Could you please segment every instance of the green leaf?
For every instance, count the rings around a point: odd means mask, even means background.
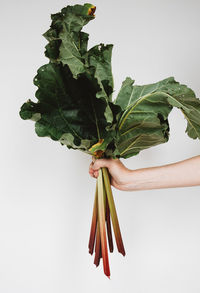
[[[179,108],[187,120],[187,133],[192,139],[200,138],[200,101],[195,96],[194,92],[186,86],[178,83],[171,77],[152,84],[144,85],[134,85],[134,81],[129,77],[124,81],[116,100],[112,103],[113,83],[111,61],[113,45],[97,45],[88,50],[88,34],[82,31],[83,26],[93,19],[96,7],[89,3],[82,5],[67,6],[58,13],[51,15],[52,22],[50,28],[44,35],[48,42],[45,53],[50,62],[40,68],[33,82],[39,88],[36,92],[37,104],[29,100],[21,106],[20,115],[22,119],[30,119],[36,122],[35,129],[38,136],[48,136],[60,142],[70,148],[78,149],[98,157],[121,157],[126,158],[137,154],[142,150],[166,142],[169,137],[169,131],[168,116],[173,107]]]
[[[84,63],[84,61],[81,56],[79,49],[79,47],[77,47],[72,37],[65,27],[64,27],[62,32],[60,34],[61,43],[60,48],[60,54],[58,60],[59,61],[61,61],[63,65],[68,65],[70,69],[73,74],[74,78],[78,78],[76,77],[81,73],[85,72],[86,70]]]
[[[96,78],[99,85],[99,90],[96,94],[96,97],[104,100],[111,101],[113,89],[113,81],[111,67],[112,44],[105,46],[102,44],[91,49],[87,53],[88,34],[81,31],[82,27],[95,17],[93,14],[87,14],[95,11],[95,6],[88,4],[82,5],[68,6],[62,9],[60,13],[52,15],[52,22],[51,27],[44,35],[49,42],[46,47],[46,51],[45,53],[52,63],[61,63],[68,66],[73,75],[76,80],[79,75],[84,73],[93,83]],[[112,123],[113,119],[113,114],[107,101],[107,106],[104,114],[108,122]]]
[[[156,83],[144,85],[134,85],[133,87],[134,80],[128,77],[123,83],[120,91],[114,103],[120,105],[123,110],[128,109],[126,108],[130,106],[139,99],[156,92],[164,92],[168,93],[168,91],[174,89],[174,84],[175,86],[175,92],[176,92],[178,88],[176,83],[173,77],[170,77],[166,79],[160,81]],[[125,94],[125,99],[124,97]]]
[[[186,132],[188,136],[194,139],[199,138],[200,140],[200,100],[196,98],[194,92],[190,89],[183,85],[179,85],[179,92],[174,89],[174,93],[172,87],[170,92],[169,93],[170,97],[168,97],[168,100],[169,104],[180,109],[184,116],[187,121],[187,125]],[[181,95],[181,91],[182,89],[182,93]],[[173,99],[172,97],[173,94]]]
[[[129,106],[131,101],[133,102],[132,100],[135,89],[135,87],[133,87],[134,81],[129,77],[128,76],[124,82],[123,82],[120,90],[115,101],[115,104],[119,105],[122,109],[123,110],[124,110]]]
[[[86,65],[89,69],[91,74],[94,74],[94,76],[98,81],[99,86],[100,84],[101,91],[97,93],[97,97],[101,97],[101,96],[105,97],[110,101],[112,101],[113,84],[113,80],[111,64],[112,53],[113,45],[107,45],[101,44],[96,46],[95,46],[89,50],[85,56],[86,61]]]
[[[81,73],[85,72],[84,58],[81,56],[87,52],[88,34],[80,31],[90,20],[94,19],[94,15],[95,7],[91,4],[85,4],[83,5],[68,6],[62,9],[60,13],[58,13],[51,15],[52,22],[51,24],[51,28],[45,33],[43,35],[49,42],[46,47],[45,55],[49,58],[51,62],[57,63],[62,62],[63,65],[68,65],[75,79]]]
[[[46,47],[46,56],[54,63],[61,63],[64,65],[68,65],[75,79],[78,75],[85,72],[92,79],[97,79],[101,90],[97,93],[97,98],[105,98],[110,101],[112,100],[113,84],[113,80],[111,67],[112,45],[106,45],[101,44],[92,48],[87,52],[88,36],[89,35],[81,31],[82,27],[95,17],[92,15],[88,15],[88,11],[93,8],[95,9],[93,5],[87,4],[83,6],[79,5],[72,6],[68,6],[62,9],[60,13],[52,15],[52,21],[51,28],[44,35],[49,42]],[[106,115],[113,119],[111,112],[108,107]]]
[[[34,79],[34,84],[39,88],[36,92],[37,103],[29,101],[23,105],[20,112],[20,116],[24,119],[31,119],[36,116],[41,118],[36,123],[36,133],[40,136],[49,136],[55,140],[59,140],[61,143],[73,148],[77,148],[87,150],[102,137],[104,137],[105,142],[109,143],[112,139],[114,134],[111,123],[107,121],[104,114],[107,107],[107,102],[96,98],[96,94],[99,90],[99,87],[97,83],[93,82],[84,75],[80,75],[78,79],[74,79],[68,67],[57,64],[50,63],[43,66],[38,70],[38,73]]]
[[[133,81],[128,78],[123,84],[115,103],[121,106],[124,111],[119,121],[118,128],[118,136],[116,140],[116,145],[121,157],[127,158],[138,153],[142,150],[167,141],[169,133],[168,121],[167,118],[173,106],[178,107],[184,114],[188,122],[187,132],[190,137],[195,138],[200,137],[200,123],[199,119],[200,115],[200,101],[196,99],[193,91],[186,86],[182,85],[175,81],[172,76],[157,83],[141,86],[133,86]],[[123,93],[125,98],[123,101]]]
[[[80,31],[90,20],[95,19],[91,9],[95,10],[95,6],[91,4],[85,4],[83,5],[67,6],[61,10],[61,12],[51,15],[52,22],[51,24],[51,28],[45,33],[43,35],[49,42],[46,47],[45,55],[49,58],[51,62],[55,62],[57,63],[62,62],[63,65],[67,64],[76,79],[79,73],[85,72],[84,65],[84,60],[81,56],[87,52],[88,34]]]

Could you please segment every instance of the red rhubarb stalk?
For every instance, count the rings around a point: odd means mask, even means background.
[[[95,254],[94,263],[97,267],[99,265],[101,256],[101,244],[100,233],[100,229],[99,222],[97,222],[97,228],[96,237],[95,250]]]
[[[107,232],[109,247],[110,252],[113,252],[114,247],[113,246],[112,232],[111,228],[110,215],[110,211],[107,197],[106,195],[106,220]]]
[[[110,272],[108,256],[107,242],[106,235],[105,215],[104,193],[102,169],[99,170],[99,175],[97,180],[98,184],[98,221],[100,228],[101,247],[101,251],[103,259],[103,262],[104,272],[106,276],[110,277]]]
[[[117,246],[119,252],[124,256],[125,256],[125,251],[123,243],[120,229],[117,215],[114,201],[111,188],[110,181],[107,168],[104,167],[102,168],[105,186],[108,200],[110,211],[113,227],[114,232]]]
[[[104,198],[105,214],[105,218],[107,230],[107,234],[109,247],[110,252],[113,252],[113,246],[112,235],[111,228],[110,217],[110,213],[108,201],[105,187],[104,181],[103,179],[103,184]]]
[[[95,200],[94,198],[94,200],[93,213],[91,226],[90,235],[89,243],[88,248],[89,246],[89,253],[92,255],[93,254],[95,238],[97,226],[97,220],[98,204],[98,188],[96,184]]]

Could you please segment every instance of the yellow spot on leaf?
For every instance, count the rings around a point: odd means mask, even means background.
[[[104,152],[101,150],[96,151],[94,153],[94,155],[97,159],[101,158]]]
[[[94,14],[96,10],[96,8],[97,7],[93,6],[89,8],[88,11],[88,15],[95,16]]]
[[[94,144],[89,150],[91,151],[93,149],[98,147],[103,143],[104,139],[101,139],[97,142],[99,143]]]
[[[101,139],[88,150],[92,153],[93,153],[93,155],[97,158],[103,157],[102,156],[104,152],[103,150],[100,150],[102,143],[103,145],[104,139]]]

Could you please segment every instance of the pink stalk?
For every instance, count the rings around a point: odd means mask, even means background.
[[[97,267],[99,265],[101,256],[101,246],[100,233],[100,229],[98,221],[97,224],[97,230],[96,237],[95,250],[95,254],[94,263]]]
[[[109,247],[110,252],[113,252],[114,248],[113,245],[112,232],[110,218],[110,211],[107,197],[106,195],[106,218],[107,232]]]
[[[98,189],[96,184],[95,200],[94,198],[94,200],[93,213],[91,226],[90,235],[89,243],[88,248],[89,246],[89,253],[92,255],[93,254],[94,246],[96,231],[97,224],[97,220],[98,204],[97,206],[98,200]]]
[[[105,210],[104,197],[103,182],[102,169],[99,170],[99,175],[97,180],[98,184],[98,221],[100,228],[101,247],[101,251],[103,259],[103,262],[104,272],[106,276],[110,277],[110,270],[109,266],[108,253],[106,235],[105,216]]]
[[[107,168],[101,168],[103,169],[103,173],[104,181],[105,186],[108,200],[110,211],[113,227],[114,232],[117,246],[119,252],[124,256],[125,256],[125,251],[123,243],[120,229],[118,219],[114,201],[111,188],[110,181],[108,173]]]

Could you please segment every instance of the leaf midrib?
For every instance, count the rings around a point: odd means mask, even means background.
[[[181,106],[183,105],[172,96],[164,92],[153,92],[155,93],[151,93],[139,98],[139,100],[137,100],[137,102],[133,105],[131,105],[127,108],[131,107],[130,108],[130,110],[127,109],[126,111],[125,110],[126,115],[125,116],[124,118],[119,125],[119,130],[121,129],[126,120],[129,115],[134,109],[139,104],[144,100],[150,98],[148,97],[152,97],[154,95],[160,95],[158,94],[165,96],[167,98],[169,98],[175,101],[176,102],[178,102]],[[126,113],[127,110],[129,111],[127,113]],[[122,119],[124,115],[123,115],[121,119]]]

